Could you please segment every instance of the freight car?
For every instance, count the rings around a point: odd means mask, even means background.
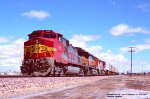
[[[74,75],[82,76],[97,75],[105,75],[105,62],[99,59],[90,53],[81,48],[77,47],[73,47],[69,42],[68,40],[63,37],[64,36],[51,30],[37,30],[35,31],[34,31],[30,34],[28,34],[29,38],[28,40],[24,42],[24,58],[22,62],[22,66],[20,66],[21,72],[24,75],[44,76],[49,76],[51,75],[56,76],[67,75],[65,76]]]

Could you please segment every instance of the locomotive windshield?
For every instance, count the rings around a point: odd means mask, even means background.
[[[45,38],[56,38],[56,34],[43,34],[42,37]]]
[[[32,34],[29,34],[29,39],[36,38],[36,37],[40,37],[40,35],[37,31],[33,31],[35,32],[32,32]]]

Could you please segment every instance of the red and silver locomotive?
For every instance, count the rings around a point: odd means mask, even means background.
[[[107,64],[103,61],[102,61],[88,52],[83,49],[78,47],[74,47],[70,44],[68,40],[63,37],[64,36],[51,30],[38,30],[33,32],[27,36],[29,36],[29,39],[25,42],[24,43],[24,57],[21,68],[21,73],[25,75],[43,76],[47,76],[54,75],[52,76],[69,75],[80,75],[84,76],[91,75],[104,75],[105,73],[105,64]]]

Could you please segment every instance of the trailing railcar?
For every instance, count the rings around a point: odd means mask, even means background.
[[[93,55],[83,49],[78,47],[74,47],[70,44],[68,40],[63,37],[64,36],[60,34],[51,30],[38,30],[33,32],[27,36],[29,36],[29,38],[28,40],[24,42],[24,58],[22,62],[22,66],[20,66],[21,72],[24,75],[44,76],[49,76],[51,75],[56,76],[67,75],[65,76],[72,75],[88,76],[91,75],[104,75],[105,69],[105,64],[107,64],[103,61],[102,61]]]

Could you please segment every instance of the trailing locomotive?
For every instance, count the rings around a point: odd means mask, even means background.
[[[38,30],[33,32],[27,36],[29,36],[29,39],[25,42],[24,43],[24,58],[22,62],[22,66],[20,66],[21,72],[24,75],[44,76],[48,76],[52,75],[54,76],[67,75],[65,76],[72,75],[80,75],[84,76],[93,75],[104,75],[108,74],[109,75],[105,69],[106,65],[106,63],[83,49],[78,47],[74,47],[70,44],[68,40],[63,37],[64,36],[51,30]]]

